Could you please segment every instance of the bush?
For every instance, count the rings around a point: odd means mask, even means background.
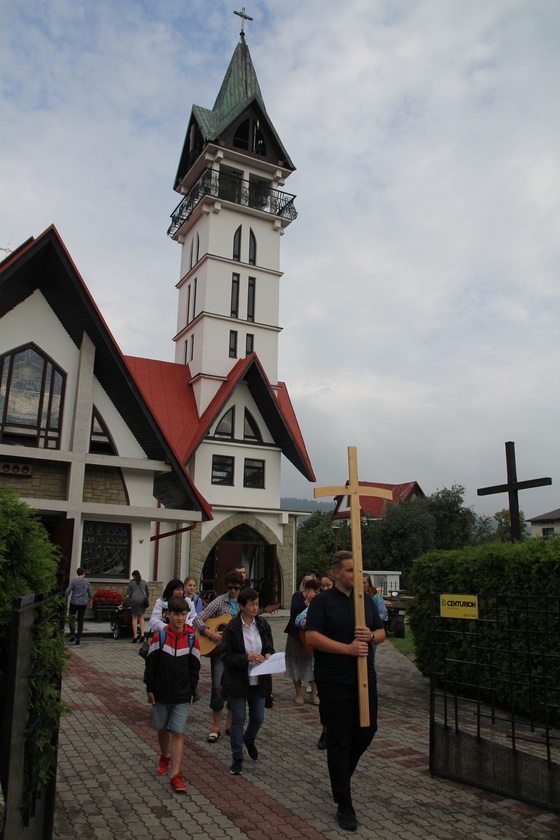
[[[409,611],[409,620],[415,643],[417,667],[428,677],[431,669],[431,638],[430,595],[450,593],[479,595],[479,622],[457,620],[451,625],[453,633],[447,635],[447,660],[467,659],[472,665],[461,667],[460,682],[490,683],[490,673],[498,704],[509,707],[512,695],[515,711],[534,717],[542,713],[542,703],[548,703],[549,722],[552,714],[558,719],[558,696],[552,696],[551,687],[560,686],[560,538],[543,540],[535,539],[513,544],[493,543],[452,551],[431,551],[413,563],[412,578],[416,599]],[[513,605],[512,624],[494,622],[497,607],[505,609],[506,604]],[[443,672],[443,653],[436,644],[434,672]],[[448,681],[454,674],[448,663],[446,676]],[[530,687],[525,676],[529,671],[533,680]],[[439,615],[439,599],[435,606],[435,615]],[[513,695],[509,691],[513,680]]]
[[[13,600],[29,594],[48,595],[55,590],[57,582],[58,554],[37,515],[13,493],[0,488],[0,578],[2,582],[0,589],[0,711],[5,710]],[[40,726],[37,736],[33,763],[35,779],[27,782],[32,786],[37,780],[43,784],[55,771],[55,751],[50,737],[57,728],[62,706],[55,684],[62,675],[68,657],[59,625],[51,622],[44,623],[40,633],[34,633],[31,654],[31,691],[36,700]],[[62,597],[59,605],[62,610]]]

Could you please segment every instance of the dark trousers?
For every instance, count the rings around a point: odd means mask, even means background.
[[[375,677],[369,679],[369,695],[370,727],[359,727],[359,704],[357,687],[338,683],[317,681],[317,685],[323,721],[327,729],[327,757],[329,773],[334,802],[341,806],[352,806],[351,785],[351,778],[360,758],[371,743],[377,728],[377,694]]]
[[[68,621],[71,633],[71,635],[75,635],[75,616],[77,613],[77,629],[76,638],[79,642],[81,638],[83,630],[84,618],[87,607],[87,605],[79,605],[70,603],[68,613]]]

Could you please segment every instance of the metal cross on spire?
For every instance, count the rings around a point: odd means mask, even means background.
[[[393,499],[392,493],[388,489],[361,486],[358,479],[357,452],[356,447],[348,447],[349,479],[345,486],[314,488],[314,498],[343,495],[349,496],[354,580],[354,602],[356,626],[365,626],[365,615],[364,592],[362,582],[363,571],[360,508],[360,496],[375,496],[389,500]],[[360,726],[365,727],[369,726],[370,720],[369,713],[368,690],[367,659],[363,657],[357,657],[357,663],[360,719]]]
[[[242,18],[241,29],[240,34],[241,38],[244,38],[245,33],[244,29],[245,21],[253,21],[253,18],[247,15],[245,11],[245,7],[242,7],[241,11],[234,11],[233,13],[238,16]]]

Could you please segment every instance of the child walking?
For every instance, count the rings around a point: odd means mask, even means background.
[[[190,608],[184,597],[174,596],[168,602],[168,626],[153,635],[146,662],[144,678],[148,700],[154,706],[152,727],[158,731],[160,754],[157,775],[165,775],[171,763],[170,786],[177,792],[186,792],[185,783],[180,771],[184,748],[184,732],[188,717],[189,706],[192,705],[199,678],[200,666],[200,650],[194,629],[185,623]]]

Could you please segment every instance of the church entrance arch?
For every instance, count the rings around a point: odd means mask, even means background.
[[[281,599],[281,574],[275,544],[269,544],[256,530],[245,524],[235,527],[218,540],[209,552],[203,565],[201,584],[201,593],[203,597],[213,597],[225,591],[223,582],[225,574],[230,570],[241,565],[245,567],[249,584],[258,592],[261,606],[279,603]]]

